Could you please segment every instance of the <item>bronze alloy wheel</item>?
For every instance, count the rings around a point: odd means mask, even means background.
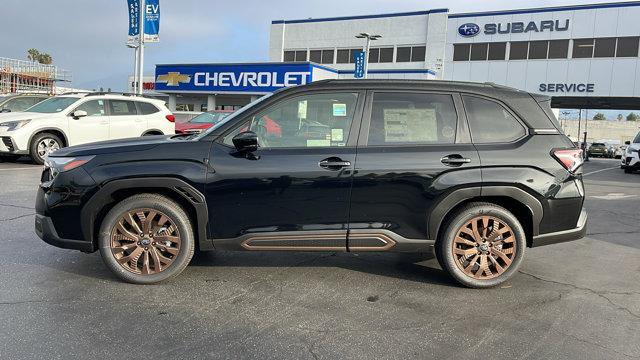
[[[496,217],[488,216],[477,216],[467,222],[459,229],[453,242],[453,254],[455,263],[466,275],[475,279],[484,280],[495,278],[505,272],[512,263],[516,255],[516,241],[514,233],[510,226]]]
[[[129,211],[120,217],[111,231],[110,237],[111,251],[117,262],[125,269],[136,274],[148,275],[160,273],[170,266],[179,254],[181,246],[181,238],[177,227],[171,218],[159,211],[147,208],[142,208]]]

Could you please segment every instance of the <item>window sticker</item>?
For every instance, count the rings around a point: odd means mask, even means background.
[[[333,106],[333,116],[336,117],[346,117],[347,115],[347,109],[346,104],[340,103],[334,103]]]
[[[307,101],[305,100],[298,102],[298,118],[301,119],[307,119]]]
[[[307,147],[330,147],[331,145],[331,140],[307,140]]]
[[[343,129],[338,128],[336,129],[331,129],[331,140],[335,142],[340,142],[344,141]]]
[[[384,109],[385,142],[430,142],[437,141],[437,127],[436,114],[434,109]]]

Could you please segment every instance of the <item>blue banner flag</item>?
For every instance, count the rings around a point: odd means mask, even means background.
[[[145,33],[144,40],[146,42],[159,42],[160,12],[159,0],[145,0],[144,13],[145,13],[144,32]],[[129,28],[127,45],[136,47],[139,42],[140,21],[140,0],[127,0],[129,20]]]
[[[354,52],[354,60],[355,66],[354,77],[357,78],[362,78],[364,77],[365,67],[365,52],[363,51],[357,51],[359,52]]]

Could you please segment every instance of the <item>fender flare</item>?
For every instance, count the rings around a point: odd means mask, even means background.
[[[28,140],[27,145],[28,148],[25,150],[29,151],[31,146],[31,143],[36,134],[49,131],[54,131],[58,132],[62,134],[63,138],[62,140],[64,141],[66,146],[69,146],[69,143],[67,135],[62,129],[53,127],[46,127],[44,128],[40,128],[34,131],[30,136]]]
[[[453,191],[437,204],[432,210],[428,219],[428,233],[429,239],[437,240],[438,233],[445,217],[453,208],[465,201],[476,198],[489,197],[505,197],[514,199],[529,209],[532,216],[532,235],[535,236],[539,235],[539,227],[544,213],[542,204],[538,199],[529,193],[515,186],[505,185],[497,185],[495,186],[490,186],[474,187],[458,189]]]
[[[97,216],[102,209],[116,200],[111,196],[117,191],[125,189],[140,188],[142,193],[147,188],[161,188],[170,191],[177,196],[179,196],[187,202],[195,209],[196,217],[194,227],[196,239],[202,249],[208,249],[212,246],[207,238],[208,210],[205,196],[195,188],[181,179],[169,177],[145,177],[141,178],[137,178],[114,180],[107,183],[98,190],[85,205],[82,209],[81,218],[81,225],[84,238],[94,243],[96,230],[94,224]]]

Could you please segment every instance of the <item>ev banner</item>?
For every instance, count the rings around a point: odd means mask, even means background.
[[[362,78],[364,77],[365,61],[365,52],[363,51],[357,51],[359,52],[354,52],[354,60],[355,66],[354,77],[357,78]]]
[[[146,42],[159,42],[160,13],[159,0],[145,0],[145,16],[144,31],[145,35],[144,40]],[[136,47],[139,42],[139,36],[138,38],[140,27],[139,28],[140,12],[140,0],[127,0],[128,5],[129,27],[127,45],[131,47]]]

